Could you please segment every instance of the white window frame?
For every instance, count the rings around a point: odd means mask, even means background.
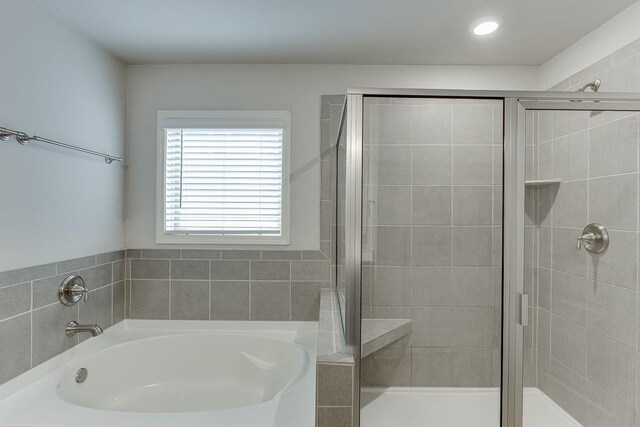
[[[157,144],[156,233],[156,243],[161,244],[227,245],[290,245],[290,143],[291,115],[289,111],[216,111],[160,110],[157,114]],[[166,150],[165,129],[172,128],[198,128],[270,126],[276,124],[283,127],[282,192],[283,207],[282,211],[281,236],[256,236],[193,234],[181,234],[165,233],[165,191],[166,187],[165,164]]]

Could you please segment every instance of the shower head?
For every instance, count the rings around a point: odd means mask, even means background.
[[[593,81],[588,83],[587,83],[576,91],[579,92],[585,92],[587,88],[588,90],[589,88],[594,92],[598,92],[598,90],[601,84],[601,80],[597,79]]]

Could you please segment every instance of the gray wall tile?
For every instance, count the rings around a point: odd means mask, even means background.
[[[109,263],[120,260],[124,260],[125,256],[125,250],[118,250],[120,251],[115,251],[107,253],[99,254],[96,257],[96,263],[98,264],[102,264]]]
[[[171,290],[170,294],[171,300],[170,319],[193,320],[208,320],[210,311],[209,306],[210,302],[209,287],[209,281],[197,280],[171,280]]]
[[[452,272],[452,298],[451,302],[452,306],[469,306],[488,307],[492,306],[493,300],[493,271],[492,267],[453,267]]]
[[[126,249],[125,252],[125,258],[130,258],[128,259],[136,258],[140,258],[141,256],[141,249]]]
[[[637,311],[636,296],[635,292],[624,288],[599,282],[590,281],[587,295],[588,313],[587,311],[589,329],[627,346],[634,348],[636,347],[637,327],[635,316]]]
[[[257,250],[223,250],[221,253],[221,258],[224,260],[257,260],[261,259],[261,252]]]
[[[125,281],[120,281],[113,284],[113,325],[125,319]]]
[[[131,279],[169,279],[170,261],[168,260],[140,259],[131,259]]]
[[[409,144],[411,141],[411,123],[412,115],[410,106],[398,105],[370,105],[371,123],[371,136],[370,140],[372,144]]]
[[[540,364],[545,366],[541,368],[545,375],[547,375],[564,385],[568,388],[582,395],[586,395],[587,384],[586,386],[587,381],[585,377],[577,374],[573,371],[554,358],[544,356],[549,359]]]
[[[602,80],[601,91],[614,92],[638,92],[640,73],[638,63],[638,56],[634,56],[630,58],[614,65],[609,69],[599,74],[598,77]]]
[[[177,259],[181,258],[181,249],[140,249],[140,258],[161,259]]]
[[[492,253],[487,249],[492,248],[492,231],[490,227],[454,227],[452,231],[453,233],[453,264],[463,266],[473,266],[492,265]]]
[[[251,280],[289,280],[291,276],[291,261],[251,261]]]
[[[593,128],[589,130],[589,175],[593,177],[633,172],[638,171],[638,140],[639,136],[638,121],[638,116],[634,115]]]
[[[452,355],[452,383],[453,387],[490,387],[492,384],[492,370],[493,356],[492,349],[488,348],[480,348],[476,349],[468,349],[456,350]]]
[[[587,257],[584,251],[576,251],[576,238],[582,230],[576,229],[553,228],[553,249],[552,253],[553,261],[553,269],[569,273],[584,277],[587,275]]]
[[[377,167],[377,184],[386,185],[411,184],[411,148],[407,146],[390,146],[377,146],[371,149],[371,165]]]
[[[364,215],[368,214],[368,209],[376,221],[370,225],[407,225],[411,223],[411,210],[407,208],[411,205],[411,187],[407,186],[376,186],[365,189],[369,192],[368,200],[375,202],[369,203],[365,205],[365,210]]]
[[[320,297],[321,289],[326,289],[330,287],[329,282],[303,282],[293,281],[291,284],[291,320],[296,321],[318,321],[320,305]]]
[[[538,306],[548,311],[551,311],[551,289],[552,271],[548,269],[540,267],[538,270]]]
[[[586,130],[563,137],[559,138],[553,141],[552,150],[553,160],[552,164],[553,170],[553,177],[565,180],[585,179],[588,177],[589,157],[589,136]]]
[[[589,113],[582,111],[553,111],[553,137],[556,138],[587,129],[588,127],[588,121]]]
[[[211,318],[215,320],[250,320],[250,285],[248,281],[211,281]]]
[[[452,295],[452,267],[448,266],[435,266],[433,267],[412,267],[412,281],[411,304],[417,306],[447,307],[452,305],[453,296]]]
[[[553,222],[554,226],[582,228],[587,224],[588,202],[588,184],[587,180],[579,180],[581,181],[563,182],[560,186],[553,206]]]
[[[121,260],[119,261],[115,261],[112,265],[112,277],[114,282],[120,281],[125,279],[125,260]]]
[[[627,59],[632,56],[636,54],[640,51],[640,38],[619,49],[611,55],[613,64],[617,64],[617,63]]]
[[[608,68],[612,65],[612,56],[606,56],[606,57],[592,64],[580,71],[576,73],[570,77],[571,84],[576,84],[581,83]]]
[[[326,254],[330,252],[331,248],[329,248],[330,242],[326,241],[321,241],[321,250],[317,251],[301,251],[301,256],[302,254],[301,260],[327,260],[329,259]]]
[[[586,349],[587,333],[586,329],[578,325],[554,315],[551,316],[550,354],[558,360],[581,376],[586,376]]]
[[[80,269],[85,268],[96,265],[96,256],[89,256],[87,257],[77,258],[56,263],[56,270],[58,274],[68,272],[76,271]]]
[[[414,225],[451,225],[452,221],[452,188],[449,186],[413,186],[411,189],[411,210],[407,209],[409,203],[397,204],[395,210],[407,212],[411,213],[411,220]]]
[[[637,245],[637,234],[633,232],[625,232],[609,231],[610,243],[608,249],[601,255],[589,257],[589,278],[600,281],[611,283],[631,289],[637,289],[637,262],[638,258]]]
[[[251,284],[251,320],[290,320],[290,292],[291,286],[290,282],[260,282],[253,281]]]
[[[403,305],[407,306],[411,304],[412,295],[411,288],[412,280],[411,267],[374,267],[375,281],[375,285],[372,290],[372,305]]]
[[[452,355],[450,349],[442,348],[412,347],[412,380],[411,385],[415,387],[451,387],[452,383]]]
[[[8,287],[0,288],[0,320],[20,314],[30,310],[31,308],[31,283],[22,283],[24,284],[13,285]]]
[[[98,266],[89,268],[87,269],[79,270],[78,273],[85,281],[86,286],[91,290],[112,283],[113,279],[112,274],[112,264],[103,264]]]
[[[411,246],[411,261],[412,265],[451,265],[452,260],[451,256],[452,252],[452,227],[412,227],[411,230],[411,239],[405,239],[405,242],[410,242]],[[379,262],[378,265],[384,265]]]
[[[383,348],[375,352],[370,356],[371,360],[371,386],[411,386],[411,347],[405,346],[392,346]]]
[[[411,126],[412,136],[411,143],[416,145],[425,144],[450,144],[452,141],[452,125],[453,114],[451,105],[432,105],[428,106],[414,106],[412,109],[412,117]],[[397,122],[395,126],[400,125]]]
[[[468,105],[453,105],[453,144],[492,144],[493,131],[492,126],[492,106],[487,104],[472,104]]]
[[[587,398],[589,402],[586,413],[588,418],[588,422],[592,425],[601,426],[634,427],[635,418],[635,414],[632,406],[625,405],[592,383],[588,383],[587,392]]]
[[[622,402],[631,406],[635,406],[636,396],[635,384],[636,364],[634,351],[630,349],[596,334],[590,333],[587,348],[587,369],[589,381]]]
[[[552,275],[552,312],[557,315],[580,325],[586,327],[586,309],[587,279],[553,270]]]
[[[250,277],[250,270],[249,261],[211,261],[211,269],[210,276],[212,280],[248,280]]]
[[[33,280],[51,276],[56,274],[56,268],[55,264],[48,264],[44,265],[3,272],[0,272],[0,286],[4,286],[21,283]]]
[[[553,174],[554,170],[553,169],[553,142],[546,142],[538,146],[538,179],[550,179],[554,177]]]
[[[290,250],[271,250],[267,251],[262,251],[262,260],[298,260],[302,259],[302,251]],[[303,251],[309,253],[313,251]]]
[[[352,427],[352,406],[347,407],[319,407],[317,417],[317,427]]]
[[[492,225],[492,186],[453,186],[453,225]]]
[[[330,265],[328,261],[291,261],[291,279],[299,281],[322,281],[324,282],[329,281],[330,270],[329,269]]]
[[[170,280],[141,280],[131,279],[131,318],[142,319],[169,319]]]
[[[488,185],[492,184],[492,160],[493,156],[491,147],[485,147],[453,146],[453,184],[466,185],[464,184],[479,185]]]
[[[327,364],[319,363],[317,366],[317,401],[319,406],[346,406],[351,405],[352,399],[352,377],[353,365]]]
[[[5,343],[4,345],[0,345],[0,360],[3,360],[0,364],[0,383],[3,383],[30,369],[31,365],[31,314],[27,313],[2,322],[0,322],[0,342]],[[5,345],[7,343],[11,343],[11,345]]]
[[[33,311],[33,337],[32,364],[35,366],[69,349],[78,343],[78,336],[71,337],[67,337],[65,333],[65,328],[69,321],[78,320],[78,306],[65,306],[61,304],[55,304]]]
[[[209,280],[210,268],[209,261],[203,260],[171,260],[171,279],[204,280]]]
[[[414,146],[411,149],[411,183],[415,185],[452,185],[452,147],[440,146],[426,147]]]
[[[58,288],[60,285],[69,274],[69,272],[61,275],[41,279],[33,281],[33,309],[38,308],[58,301]]]
[[[210,260],[208,259],[216,260],[221,258],[221,250],[194,250],[182,249],[182,259],[201,259]]]
[[[412,307],[412,315],[414,321],[412,339],[413,345],[435,347],[489,347],[493,344],[492,325],[492,309],[488,307],[456,307],[452,308],[430,307]]]
[[[379,227],[367,227],[364,233],[376,233],[377,242],[376,265],[409,265],[411,261],[411,236],[412,228],[403,226],[383,226]]]
[[[589,183],[589,210],[590,222],[598,222],[613,230],[637,230],[637,224],[638,212],[637,207],[638,187],[638,175],[635,173],[631,174],[595,179],[591,179]]]

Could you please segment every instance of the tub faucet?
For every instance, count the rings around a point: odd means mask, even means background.
[[[70,321],[67,325],[65,331],[67,336],[71,337],[76,334],[82,332],[87,332],[91,333],[93,337],[94,337],[103,333],[102,328],[97,324],[80,324],[75,321]]]

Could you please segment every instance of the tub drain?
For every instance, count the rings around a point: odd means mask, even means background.
[[[87,369],[85,368],[80,368],[77,372],[75,377],[75,381],[78,383],[82,383],[86,380],[88,373]]]

